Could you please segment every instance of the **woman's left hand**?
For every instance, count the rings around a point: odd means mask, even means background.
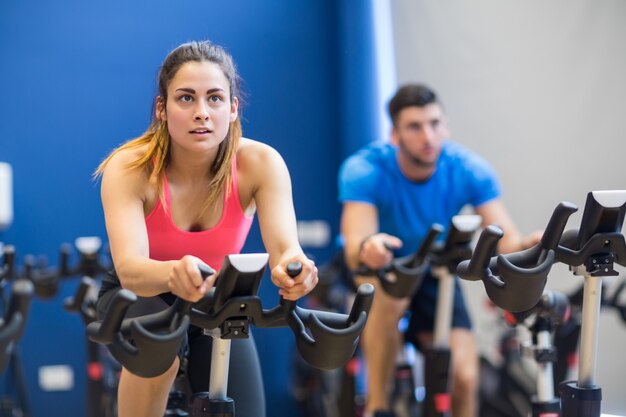
[[[303,255],[299,255],[291,258],[282,260],[279,264],[272,269],[271,274],[273,283],[280,288],[279,293],[284,299],[291,300],[297,300],[310,292],[318,284],[318,270],[313,261],[308,259]],[[302,270],[300,274],[293,278],[288,275],[286,269],[288,264],[294,262],[298,262],[302,264]]]

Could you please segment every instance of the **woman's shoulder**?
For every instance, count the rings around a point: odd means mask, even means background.
[[[257,170],[262,171],[269,164],[282,163],[282,158],[278,152],[274,148],[269,145],[259,141],[242,137],[237,152],[237,161],[238,167],[247,171],[250,170]]]
[[[103,180],[110,178],[120,186],[124,184],[131,186],[134,188],[138,187],[142,188],[150,184],[150,175],[147,169],[139,167],[134,164],[145,156],[147,147],[142,145],[137,147],[119,149],[112,154],[108,160],[103,170]]]
[[[237,151],[237,169],[240,187],[245,190],[249,190],[252,194],[265,184],[279,182],[289,177],[285,162],[277,151],[269,145],[252,139],[242,138]]]
[[[133,147],[123,147],[116,150],[112,153],[107,166],[111,165],[115,166],[132,164],[133,162],[138,160],[143,157],[146,153],[148,149],[148,145],[141,145]]]

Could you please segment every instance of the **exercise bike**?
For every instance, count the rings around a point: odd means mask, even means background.
[[[281,299],[279,305],[265,310],[257,293],[269,256],[265,254],[249,254],[245,255],[230,255],[226,257],[215,287],[202,302],[194,307],[193,303],[178,299],[167,309],[156,313],[125,320],[125,315],[129,307],[138,299],[132,292],[122,289],[117,292],[104,319],[88,324],[87,333],[91,340],[106,345],[114,357],[130,372],[143,377],[153,377],[161,374],[169,368],[177,355],[190,324],[200,327],[213,338],[209,392],[194,393],[189,408],[192,417],[235,416],[235,405],[233,400],[227,396],[227,387],[231,339],[249,338],[250,324],[260,327],[289,327],[295,335],[297,348],[304,359],[314,367],[330,370],[340,367],[352,357],[362,330],[365,325],[373,297],[373,285],[363,285],[358,290],[356,298],[349,314],[332,313],[301,308],[293,301]],[[301,264],[289,264],[288,269],[289,276],[297,276],[301,270]],[[215,272],[200,265],[201,274],[206,277]]]
[[[17,344],[24,332],[34,291],[33,284],[27,279],[18,276],[15,266],[15,250],[12,245],[2,246],[0,253],[3,259],[2,266],[0,270],[0,299],[3,305],[3,312],[0,321],[0,373],[8,372],[4,376],[10,376],[9,380],[14,381],[17,398],[17,405],[10,397],[0,398],[0,416],[12,416],[15,411],[26,417],[30,416],[29,404],[25,387],[25,379],[21,363],[20,353]],[[4,299],[8,290],[10,293],[8,301]]]
[[[449,336],[451,331],[456,267],[462,261],[471,257],[471,245],[474,235],[481,225],[482,217],[477,215],[457,215],[452,218],[448,228],[447,236],[443,242],[436,242],[437,237],[444,231],[443,225],[433,224],[426,237],[415,254],[394,260],[387,268],[375,272],[361,265],[357,271],[357,275],[374,275],[379,277],[382,287],[389,295],[399,298],[412,296],[419,287],[426,273],[430,270],[439,283],[434,327],[433,344],[424,350],[424,384],[425,394],[421,416],[428,417],[444,417],[450,415],[451,403],[451,352],[449,348]],[[406,405],[402,407],[394,407],[397,415],[415,415],[414,407]],[[394,282],[386,278],[390,272],[396,277]]]
[[[481,280],[490,299],[499,307],[511,312],[523,315],[535,308],[542,298],[550,269],[555,262],[565,263],[575,275],[584,275],[584,284],[580,349],[580,358],[577,381],[566,381],[560,384],[560,401],[550,394],[547,373],[539,376],[541,386],[532,408],[532,416],[599,417],[601,412],[601,387],[595,383],[595,368],[602,286],[601,278],[619,275],[614,269],[614,263],[626,265],[626,244],[622,230],[626,209],[626,191],[595,191],[588,194],[579,230],[563,232],[570,215],[577,211],[577,207],[570,203],[561,203],[556,207],[540,242],[530,249],[512,254],[493,256],[497,243],[504,233],[495,226],[488,226],[481,235],[471,260],[462,262],[457,269],[459,277],[469,280]]]

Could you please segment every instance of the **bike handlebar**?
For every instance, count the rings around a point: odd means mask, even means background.
[[[86,325],[98,319],[95,306],[97,299],[95,295],[98,285],[95,280],[88,276],[84,276],[81,281],[74,295],[66,298],[64,301],[64,307],[67,312],[76,312],[80,314],[81,318]]]
[[[334,369],[343,365],[352,357],[365,323],[373,299],[374,287],[368,284],[360,286],[349,315],[305,309],[297,306],[295,301],[281,299],[280,304],[270,309],[264,309],[260,299],[256,294],[268,260],[267,254],[248,255],[230,255],[226,257],[214,289],[201,301],[195,305],[179,298],[166,310],[130,319],[124,318],[129,307],[137,301],[137,297],[130,291],[122,289],[116,294],[104,318],[88,325],[87,332],[90,339],[96,342],[106,344],[115,358],[131,372],[144,377],[153,377],[161,374],[169,368],[177,354],[190,323],[206,330],[219,329],[222,338],[240,338],[248,336],[248,323],[260,327],[290,327],[294,334],[299,352],[308,363],[320,369]],[[292,276],[301,266],[291,265],[287,272]]]
[[[419,287],[428,269],[429,265],[427,261],[427,257],[430,250],[437,237],[443,232],[443,226],[437,224],[433,224],[419,248],[414,254],[394,259],[389,265],[381,269],[377,270],[372,269],[363,264],[360,265],[355,272],[356,275],[369,276],[374,276],[378,278],[385,293],[395,298],[400,298],[411,297]],[[392,281],[386,278],[388,273],[394,273],[396,279]],[[391,251],[394,248],[388,247],[386,248]]]
[[[502,230],[494,225],[487,226],[482,232],[471,259],[461,262],[456,270],[461,279],[472,280],[482,280],[489,298],[499,307],[512,312],[521,312],[529,310],[536,305],[542,295],[547,281],[547,277],[555,260],[555,252],[568,219],[577,209],[572,203],[562,202],[555,209],[539,243],[528,249],[510,254],[494,256],[498,242],[503,236]]]
[[[4,286],[5,280],[10,280],[14,278],[15,274],[15,267],[14,269],[15,261],[15,248],[11,245],[7,245],[2,249],[3,264],[0,270],[0,281]]]
[[[79,260],[76,266],[71,267],[69,261],[72,250],[71,244],[62,244],[59,253],[59,265],[57,268],[35,267],[34,257],[30,256],[25,259],[25,276],[33,282],[35,286],[35,293],[41,299],[49,299],[55,296],[58,292],[59,283],[61,279],[71,277],[82,275],[88,277],[94,278],[107,271],[109,267],[100,262],[100,254],[101,240],[96,237],[81,237],[76,239],[75,245],[79,254]]]
[[[12,284],[11,293],[8,305],[4,313],[2,322],[0,324],[0,372],[3,372],[7,365],[12,350],[15,344],[23,335],[34,290],[31,282],[25,279],[18,279]]]
[[[499,307],[512,312],[521,312],[534,308],[543,293],[552,264],[556,262],[561,262],[573,268],[583,267],[588,274],[598,276],[618,275],[613,269],[613,263],[626,264],[626,244],[621,229],[626,209],[626,191],[589,192],[579,230],[563,232],[569,217],[579,209],[571,203],[562,202],[555,209],[539,243],[531,248],[523,251],[505,255],[493,256],[498,242],[504,233],[495,226],[488,226],[481,235],[471,260],[462,262],[457,269],[459,277],[468,280],[482,280],[489,298]]]
[[[453,274],[459,262],[468,258],[472,255],[471,242],[474,234],[480,226],[483,217],[476,215],[457,215],[452,218],[445,241],[441,243],[436,242],[437,237],[443,233],[445,227],[436,223],[432,225],[417,251],[412,255],[395,259],[391,262],[389,266],[380,270],[373,270],[364,265],[360,265],[356,272],[359,275],[368,275],[378,277],[385,292],[392,297],[401,298],[412,296],[420,285],[430,266],[438,266],[445,267]],[[390,272],[394,273],[396,277],[395,281],[388,280],[385,275]]]

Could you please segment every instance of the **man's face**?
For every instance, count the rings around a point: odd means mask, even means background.
[[[397,120],[392,130],[392,143],[396,145],[405,157],[417,166],[424,167],[434,167],[440,154],[443,141],[449,134],[442,108],[439,104],[434,103],[421,107],[413,106],[404,108],[398,115]]]

